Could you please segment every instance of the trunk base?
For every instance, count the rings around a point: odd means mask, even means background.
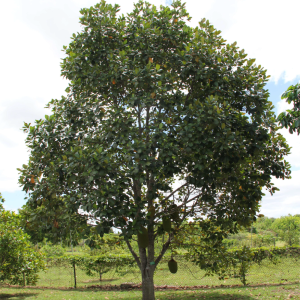
[[[155,300],[154,286],[153,275],[153,274],[151,271],[152,274],[148,274],[148,276],[143,276],[142,281],[142,296],[143,294],[142,300]]]

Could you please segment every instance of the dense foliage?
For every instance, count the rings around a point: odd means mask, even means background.
[[[25,232],[29,235],[33,243],[41,242],[45,239],[53,243],[63,243],[77,245],[79,240],[88,236],[89,233],[92,226],[87,224],[87,217],[70,211],[68,205],[63,197],[57,197],[53,198],[45,199],[37,206],[33,205],[33,203],[29,201],[20,209],[19,208],[20,223]]]
[[[300,83],[299,83],[295,85],[292,85],[282,94],[281,99],[285,99],[289,104],[293,103],[293,108],[281,113],[278,117],[278,121],[281,123],[282,127],[289,128],[289,132],[291,133],[295,132],[300,133]]]
[[[271,182],[272,176],[284,179],[290,176],[289,164],[283,158],[290,150],[284,139],[279,133],[268,92],[264,89],[267,79],[266,70],[254,64],[255,59],[247,59],[244,50],[239,50],[236,44],[227,44],[218,31],[204,18],[195,29],[185,24],[190,18],[181,1],[174,1],[171,7],[161,6],[160,10],[146,2],[139,1],[131,14],[117,16],[120,6],[107,4],[103,1],[88,9],[81,9],[83,30],[72,37],[73,41],[68,46],[64,46],[66,56],[61,64],[63,76],[71,82],[67,89],[68,95],[59,100],[51,99],[52,115],[36,121],[35,125],[24,123],[24,131],[28,133],[26,143],[31,150],[30,161],[21,170],[20,183],[25,191],[30,193],[29,201],[35,207],[62,196],[67,201],[69,210],[73,212],[84,211],[96,220],[98,234],[103,235],[112,227],[118,228],[141,271],[143,282],[143,299],[154,299],[153,275],[156,267],[186,219],[190,217],[201,221],[204,215],[225,233],[237,231],[236,223],[246,226],[254,221],[265,186],[270,193],[277,191]],[[166,232],[168,236],[161,249],[155,250],[154,241]],[[138,253],[132,248],[132,237],[137,234],[139,238]]]

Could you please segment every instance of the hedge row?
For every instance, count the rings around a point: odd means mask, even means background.
[[[298,259],[300,258],[300,247],[280,247],[268,248],[264,247],[258,248],[251,248],[244,246],[243,248],[235,249],[227,249],[224,247],[213,249],[204,247],[200,249],[194,248],[192,252],[186,255],[186,258],[200,266],[200,268],[206,271],[206,276],[215,275],[216,273],[221,281],[226,277],[231,277],[240,278],[241,282],[246,286],[246,276],[250,269],[254,265],[259,265],[266,260],[273,264],[277,264],[281,259],[286,257]]]
[[[273,264],[280,262],[281,258],[292,257],[296,259],[300,259],[300,247],[275,247],[271,249],[266,247],[256,248],[249,248],[245,246],[242,248],[229,250],[223,247],[215,249],[209,248],[193,249],[193,251],[185,255],[176,256],[178,260],[187,259],[199,266],[202,269],[206,271],[206,276],[218,274],[220,281],[227,277],[231,277],[240,278],[241,282],[246,286],[246,276],[252,266],[256,265],[260,265],[263,261],[267,261]],[[77,255],[75,256],[65,255],[57,257],[49,257],[47,260],[47,267],[59,265],[68,265],[73,267],[75,273],[77,267],[85,271],[88,276],[98,274],[101,281],[103,274],[111,270],[118,272],[127,267],[131,267],[136,266],[136,262],[132,256],[127,254],[110,254],[108,255],[100,255],[96,256],[84,255],[83,256]],[[74,274],[74,284],[76,288],[76,274]]]

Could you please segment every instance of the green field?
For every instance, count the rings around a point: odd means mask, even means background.
[[[218,276],[204,277],[204,271],[194,264],[190,262],[178,260],[178,272],[175,274],[170,273],[167,265],[167,261],[163,261],[158,267],[155,274],[155,285],[160,286],[168,285],[169,286],[199,286],[242,285],[239,278],[228,278],[219,281]],[[291,283],[300,282],[300,261],[293,258],[284,258],[276,265],[271,264],[266,260],[260,265],[253,265],[246,277],[248,284],[268,284]],[[99,280],[99,276],[87,276],[83,270],[76,268],[76,275],[77,287],[82,287],[94,285],[119,285],[123,283],[130,283],[139,284],[141,281],[140,270],[136,267],[123,269],[122,268],[121,272],[111,271],[102,275],[102,281]],[[61,266],[51,267],[45,272],[40,272],[40,278],[36,286],[47,287],[74,287],[74,269],[69,265]]]

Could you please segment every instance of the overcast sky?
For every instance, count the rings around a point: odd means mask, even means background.
[[[100,1],[92,0],[10,0],[1,2],[0,8],[2,12],[0,22],[2,46],[0,50],[1,55],[0,126],[0,191],[6,200],[4,205],[6,209],[16,210],[24,204],[24,194],[18,184],[18,173],[16,169],[28,162],[28,152],[24,141],[26,136],[21,130],[24,121],[33,123],[35,119],[40,119],[51,112],[43,107],[53,98],[59,98],[64,95],[68,82],[60,77],[60,60],[65,54],[61,51],[64,45],[69,45],[71,34],[81,31],[79,20],[81,8],[93,6]],[[239,47],[248,53],[248,58],[253,58],[267,70],[271,78],[267,86],[277,115],[288,107],[284,100],[280,100],[280,95],[291,85],[300,81],[299,36],[299,20],[300,2],[296,0],[204,0],[186,0],[186,7],[193,19],[188,25],[195,27],[202,18],[207,18],[220,31],[229,44],[237,41]],[[292,164],[292,180],[274,180],[275,185],[281,190],[273,196],[267,195],[262,200],[261,213],[271,217],[279,217],[284,215],[300,213],[300,136],[290,134],[283,128],[282,133],[293,148],[287,159]],[[106,1],[121,4],[121,14],[132,11],[134,1],[130,0]],[[148,0],[157,6],[171,4],[171,0]]]

